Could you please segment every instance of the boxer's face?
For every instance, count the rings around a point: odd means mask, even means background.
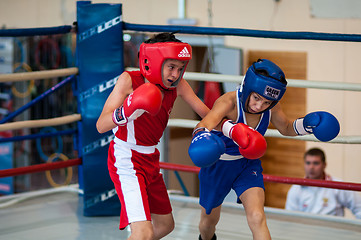
[[[163,65],[163,73],[162,77],[163,83],[167,88],[170,88],[173,83],[178,80],[178,79],[182,73],[186,64],[186,61],[181,61],[173,59],[166,59]]]
[[[324,177],[324,172],[326,165],[326,163],[322,162],[322,160],[320,156],[306,155],[304,161],[304,166],[306,178],[313,179],[323,179]]]
[[[247,111],[250,113],[258,113],[263,111],[270,107],[273,102],[272,100],[269,100],[265,98],[258,94],[259,93],[252,92],[249,97],[248,102],[248,107]]]

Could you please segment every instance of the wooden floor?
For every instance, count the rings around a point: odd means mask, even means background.
[[[0,198],[0,240],[73,240],[99,240],[126,239],[129,235],[129,229],[122,231],[118,230],[119,217],[83,217],[82,212],[82,197],[78,193],[76,188],[70,187],[56,190],[44,190],[13,196]],[[286,211],[281,209],[266,208],[267,221],[273,239],[284,240],[288,239],[327,240],[334,239],[355,240],[361,239],[361,220],[357,220],[326,216],[313,215]],[[185,240],[198,239],[198,224],[200,211],[197,198],[178,196],[171,196],[176,224],[175,230],[164,239],[177,240]],[[242,205],[226,202],[222,208],[221,219],[217,227],[217,233],[218,239],[252,239],[246,220]]]

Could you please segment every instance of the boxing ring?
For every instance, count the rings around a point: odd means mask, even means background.
[[[28,128],[51,127],[77,122],[78,129],[18,137],[9,137],[0,139],[0,143],[60,136],[67,134],[75,134],[79,158],[69,159],[58,154],[52,157],[62,160],[29,166],[0,170],[0,178],[8,177],[65,168],[69,171],[75,166],[80,166],[79,184],[66,184],[55,188],[15,194],[0,197],[0,239],[126,239],[130,230],[118,231],[119,213],[117,206],[113,207],[108,210],[103,208],[119,202],[112,186],[102,188],[96,183],[89,180],[86,174],[105,170],[107,145],[111,139],[110,135],[90,135],[90,131],[96,131],[94,122],[97,117],[105,99],[119,74],[124,69],[122,55],[112,55],[111,59],[120,58],[113,67],[99,65],[110,56],[107,55],[96,63],[91,54],[99,56],[96,51],[89,51],[97,42],[87,42],[105,33],[110,28],[117,28],[115,33],[122,39],[123,31],[152,32],[174,32],[203,35],[226,35],[269,38],[361,42],[361,35],[302,32],[281,32],[223,28],[172,26],[129,24],[121,21],[121,4],[110,5],[101,4],[100,9],[98,4],[78,3],[78,26],[63,26],[51,28],[0,30],[0,37],[9,37],[60,34],[66,34],[72,31],[77,31],[77,67],[23,73],[5,74],[0,75],[0,82],[11,82],[39,80],[54,77],[67,77],[37,97],[0,120],[0,132]],[[361,239],[361,220],[356,220],[330,216],[300,213],[265,207],[268,225],[273,239]],[[14,118],[40,101],[46,98],[65,85],[75,82],[77,87],[78,112],[65,116],[45,119],[11,122]],[[175,230],[164,239],[196,239],[198,235],[198,225],[200,210],[197,198],[170,194],[176,225]],[[239,204],[224,202],[221,219],[217,227],[217,234],[220,239],[250,239],[252,235],[248,227],[244,211]],[[291,184],[295,184],[361,191],[361,183],[312,180],[275,176],[264,174],[264,181]],[[288,87],[315,88],[348,91],[361,91],[361,84],[307,81],[289,79]],[[210,74],[186,72],[185,79],[196,81],[220,81],[219,74]],[[160,167],[167,171],[180,171],[198,173],[198,167],[162,162]],[[198,121],[186,119],[170,119],[168,127],[194,128]],[[361,136],[339,136],[329,143],[354,144],[361,144]],[[123,41],[111,41],[109,35],[100,40],[106,49],[117,43],[116,54],[123,53]],[[97,73],[94,82],[81,82],[95,72],[86,66],[89,62],[107,74]],[[222,75],[222,82],[241,82],[242,76]],[[265,137],[289,138],[280,135],[277,131],[270,129],[266,133]],[[98,94],[102,94],[102,98],[96,99],[98,105],[94,112],[94,106],[87,101]],[[313,135],[296,137],[302,141],[318,141]],[[104,19],[93,16],[103,10],[107,13]],[[95,28],[103,30],[95,37]],[[104,171],[100,176],[107,176]],[[89,187],[94,183],[95,189]],[[107,184],[112,184],[108,178]],[[89,127],[95,128],[89,131]]]

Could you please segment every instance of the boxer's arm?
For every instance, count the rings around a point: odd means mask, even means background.
[[[293,124],[295,132],[299,135],[304,135],[313,133],[315,137],[319,140],[324,142],[329,141],[335,138],[339,133],[340,129],[340,125],[338,121],[335,116],[330,113],[323,111],[318,111],[309,113],[304,117],[295,120]]]
[[[276,129],[283,135],[286,136],[297,136],[297,134],[294,130],[293,125],[293,121],[289,119],[288,118],[283,111],[280,103],[277,103],[271,110],[271,122]]]
[[[151,115],[155,116],[159,111],[161,107],[162,101],[162,94],[160,90],[159,90],[157,86],[151,83],[145,83],[140,86],[125,99],[121,107],[117,108],[113,111],[113,122],[117,125],[122,126],[120,125],[125,125],[128,121],[135,120],[145,112],[149,113]]]
[[[267,144],[265,139],[259,132],[252,128],[242,123],[238,123],[236,124],[231,121],[225,121],[222,126],[222,131],[224,135],[232,139],[239,147],[239,151],[245,158],[252,159],[257,159],[261,157],[265,154],[267,148]]]
[[[210,110],[198,97],[185,79],[181,79],[177,87],[177,94],[202,118],[204,118]]]
[[[340,130],[340,126],[337,119],[331,114],[323,111],[314,112],[307,114],[304,118],[300,118],[293,121],[287,118],[282,110],[279,102],[272,110],[271,118],[271,122],[278,130],[282,135],[289,136],[293,136],[311,134],[313,133],[318,140],[323,141],[329,141],[336,137]]]
[[[225,143],[217,135],[213,134],[208,130],[204,128],[197,128],[194,132],[193,136],[188,152],[189,155],[194,164],[199,167],[208,167],[212,165],[219,160],[220,156],[225,152]]]
[[[235,101],[236,101],[235,91],[231,92],[229,92],[223,95],[215,101],[213,107],[205,117],[197,124],[196,128],[199,127],[204,127],[210,130],[217,129],[215,130],[221,131],[221,126],[225,118],[227,118],[228,114],[233,111],[234,111],[237,105]]]
[[[102,111],[96,123],[96,127],[99,133],[103,133],[108,131],[112,129],[117,126],[112,119],[114,109],[115,109],[121,106],[125,99],[129,94],[133,92],[132,83],[130,75],[126,71],[119,76],[119,77],[112,91],[108,97],[105,103]]]

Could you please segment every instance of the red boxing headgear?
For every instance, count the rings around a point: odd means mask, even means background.
[[[156,43],[143,43],[140,45],[139,58],[139,63],[141,74],[150,82],[154,84],[159,84],[163,88],[167,89],[163,82],[162,76],[163,64],[166,59],[173,59],[183,61],[187,61],[184,67],[183,71],[180,76],[172,85],[172,87],[176,87],[182,77],[187,66],[189,61],[192,57],[192,49],[190,45],[186,43],[178,42],[160,42]]]

